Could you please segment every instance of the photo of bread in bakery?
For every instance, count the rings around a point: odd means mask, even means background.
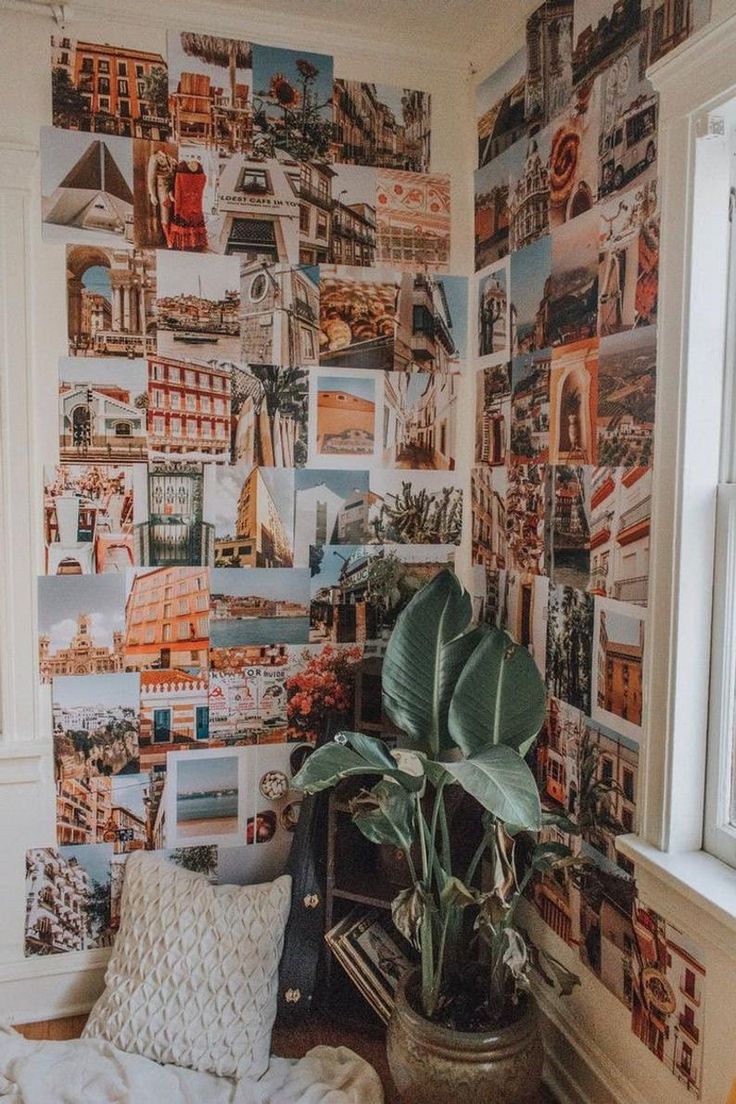
[[[397,288],[395,284],[382,282],[360,282],[332,277],[322,279],[320,287],[320,349],[324,352],[336,352],[354,344],[390,338],[395,334],[396,318]]]

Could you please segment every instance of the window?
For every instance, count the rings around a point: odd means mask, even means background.
[[[100,59],[98,63],[98,72],[101,74],[110,74],[110,62],[106,59]]]
[[[736,403],[731,377],[736,356],[736,235],[732,223],[729,257],[728,327],[726,341],[720,474],[721,481],[717,491],[712,645],[711,650],[711,690],[709,719],[708,788],[706,807],[706,848],[725,861],[736,866],[736,653],[735,644],[736,620]],[[736,201],[736,174],[732,170],[731,205]]]
[[[110,82],[109,78],[105,77],[99,77],[98,80],[98,93],[101,95],[106,95],[106,96],[110,94]]]
[[[315,343],[315,338],[313,332],[303,327],[300,332],[302,355],[303,359],[311,361],[315,359],[316,354]]]
[[[81,68],[81,72],[85,74],[92,73],[93,71],[93,59],[86,56],[82,58]]]
[[[127,79],[119,79],[117,83],[118,95],[127,97],[129,94],[129,87]]]
[[[118,76],[127,76],[127,63],[124,61],[118,61],[117,70]]]
[[[266,170],[246,167],[241,170],[236,186],[235,190],[240,192],[261,194],[272,192],[268,174]]]
[[[167,708],[154,709],[153,726],[153,743],[169,742],[171,738],[171,710]]]

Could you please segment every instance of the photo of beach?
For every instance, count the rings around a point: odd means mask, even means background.
[[[228,568],[216,568],[212,570],[210,638],[212,648],[226,648],[252,644],[292,644],[307,643],[309,636],[309,570],[284,568],[248,569],[233,571]]]
[[[239,771],[238,758],[230,755],[220,756],[192,753],[178,760],[176,767],[176,832],[178,840],[195,838],[205,835],[228,835],[237,832],[239,799],[238,776]]]

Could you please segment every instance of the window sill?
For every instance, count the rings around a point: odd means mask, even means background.
[[[637,882],[655,880],[663,889],[679,895],[679,904],[688,903],[674,914],[682,916],[683,923],[693,935],[702,935],[717,944],[732,957],[736,955],[736,871],[718,859],[702,851],[670,854],[661,851],[634,834],[617,837],[616,848],[637,865]],[[648,902],[656,908],[657,901]]]

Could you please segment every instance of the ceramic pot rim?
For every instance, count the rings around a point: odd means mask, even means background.
[[[418,969],[404,975],[396,990],[395,1014],[402,1021],[404,1030],[424,1047],[456,1060],[462,1056],[469,1061],[487,1061],[490,1051],[496,1059],[515,1053],[528,1047],[531,1038],[537,1034],[538,1026],[535,1002],[531,994],[521,994],[524,1007],[518,1019],[506,1026],[483,1032],[463,1032],[429,1021],[413,1008],[406,995],[406,989],[411,988],[418,977]]]

